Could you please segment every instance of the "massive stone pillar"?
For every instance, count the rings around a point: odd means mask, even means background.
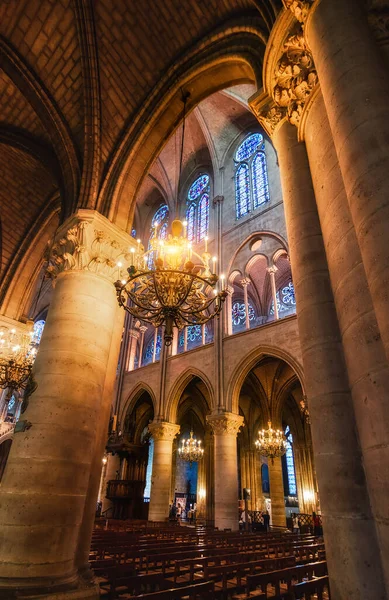
[[[389,296],[387,292],[389,285],[389,247],[387,240],[389,217],[389,82],[388,69],[370,31],[363,0],[323,0],[312,3],[305,26],[305,35],[312,52],[320,83],[353,221],[380,330],[388,359],[389,355]]]
[[[179,432],[180,426],[175,424],[163,421],[154,421],[148,426],[154,440],[154,449],[149,512],[149,520],[154,521],[163,521],[167,519],[169,512],[169,504],[171,500],[172,452],[172,445],[175,437]]]
[[[225,529],[238,530],[238,485],[237,452],[237,434],[240,428],[243,424],[243,417],[237,414],[220,412],[207,416],[207,420],[213,429],[214,437],[214,466],[215,480],[214,484],[215,496],[215,526],[221,530]]]
[[[352,393],[357,424],[373,514],[375,518],[386,576],[389,584],[389,478],[383,476],[383,465],[389,465],[389,420],[388,409],[389,370],[368,286],[355,231],[353,225],[322,96],[318,94],[311,106],[305,123],[305,136],[329,268]]]
[[[274,133],[274,140],[278,153],[293,277],[296,294],[298,322],[306,388],[310,409],[313,444],[323,517],[332,596],[336,599],[376,599],[385,597],[383,578],[375,527],[371,512],[354,418],[354,413],[339,329],[330,282],[324,247],[305,145],[297,142],[296,128],[284,121]]]
[[[15,437],[0,492],[0,597],[13,598],[15,588],[33,593],[38,597],[45,597],[55,590],[77,588],[79,584],[75,557],[93,461],[106,381],[114,372],[116,367],[110,359],[117,308],[116,292],[112,282],[117,276],[116,260],[127,254],[132,239],[95,211],[80,210],[61,227],[53,250],[53,259],[49,271],[57,277],[51,305],[34,368],[37,387],[29,399],[29,404],[20,427],[25,426]],[[86,588],[78,598],[94,597],[95,587]]]
[[[281,458],[279,457],[273,461],[269,459],[268,463],[270,484],[271,513],[272,515],[272,525],[286,527],[286,520],[283,479],[282,466]]]

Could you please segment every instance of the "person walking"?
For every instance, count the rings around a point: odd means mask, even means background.
[[[300,533],[300,525],[299,520],[297,514],[294,514],[293,519],[293,533],[298,534]]]
[[[267,532],[269,531],[270,523],[270,516],[268,511],[266,511],[263,515],[264,526],[264,530]]]

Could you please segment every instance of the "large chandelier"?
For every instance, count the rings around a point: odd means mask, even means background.
[[[36,348],[33,339],[33,333],[21,333],[13,329],[2,327],[0,330],[0,388],[4,389],[8,388],[12,391],[26,388],[27,384],[36,355]]]
[[[173,325],[180,329],[188,325],[204,324],[219,314],[223,303],[227,295],[224,276],[220,277],[220,290],[217,286],[219,278],[216,274],[216,256],[212,259],[207,250],[207,240],[205,240],[205,251],[200,255],[193,251],[191,243],[187,239],[185,222],[173,220],[171,231],[166,240],[158,239],[156,226],[148,251],[144,253],[139,239],[137,249],[132,248],[132,264],[127,270],[129,278],[117,280],[116,284],[118,303],[137,319],[149,322],[156,328],[164,324],[165,328],[164,335],[165,345],[169,346],[173,339]],[[123,266],[118,262],[119,269]]]
[[[186,224],[177,218],[177,195],[175,211],[176,219],[172,222],[171,231],[166,239],[158,239],[158,225],[155,225],[149,248],[145,253],[139,239],[136,249],[131,248],[132,258],[131,265],[123,277],[122,264],[118,262],[119,278],[116,284],[118,303],[136,318],[150,323],[157,328],[164,324],[164,341],[166,346],[171,345],[173,338],[173,325],[180,330],[189,325],[202,325],[220,314],[226,294],[224,275],[220,275],[220,288],[218,288],[218,277],[216,273],[217,258],[208,253],[208,240],[206,236],[204,251],[201,255],[196,253],[187,237]],[[189,94],[183,94],[183,125],[179,177],[181,181],[184,141],[186,105]]]
[[[181,459],[190,463],[199,461],[203,458],[204,454],[204,450],[201,445],[201,441],[193,437],[193,430],[191,429],[189,438],[183,438],[181,447],[178,448],[178,454]]]
[[[274,458],[280,457],[285,454],[287,447],[287,442],[284,434],[282,430],[271,429],[273,428],[270,420],[268,423],[268,429],[263,429],[258,432],[258,438],[255,443],[256,448],[261,455],[271,459],[272,464],[274,464]]]

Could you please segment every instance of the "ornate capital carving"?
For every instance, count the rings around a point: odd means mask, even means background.
[[[240,285],[241,283],[242,287],[246,287],[251,283],[250,279],[246,278],[242,278],[244,279],[240,280]]]
[[[176,436],[180,431],[180,427],[179,425],[164,421],[154,421],[149,424],[148,428],[154,440],[173,441]]]
[[[286,110],[286,114],[288,119],[293,125],[298,126],[305,103],[318,81],[318,79],[313,60],[312,55],[306,44],[302,30],[299,33],[289,36],[283,46],[283,53],[277,64],[274,74],[272,84],[272,95],[274,103],[278,108]]]
[[[89,210],[80,210],[63,224],[57,235],[51,250],[50,262],[47,271],[49,277],[54,278],[63,271],[82,271],[86,270],[104,277],[113,282],[122,276],[120,272],[131,260],[130,248],[135,247],[136,243],[131,237],[97,212]],[[120,262],[122,267],[117,267]]]
[[[278,269],[275,265],[271,265],[273,266],[267,267],[267,272],[270,274],[275,274],[278,270]]]
[[[283,3],[286,9],[291,11],[295,17],[300,23],[304,23],[308,16],[309,10],[314,1],[315,0],[283,0]]]
[[[207,417],[207,421],[212,428],[215,435],[234,435],[236,436],[239,430],[244,424],[244,418],[238,414],[232,413],[216,413],[218,414],[208,415]]]
[[[253,95],[249,100],[249,104],[252,111],[257,118],[260,124],[270,137],[272,136],[277,126],[287,115],[287,110],[283,107],[276,106],[274,102],[267,94],[262,92],[262,93]]]
[[[213,205],[215,206],[223,202],[224,200],[224,196],[222,195],[218,195],[213,198]]]

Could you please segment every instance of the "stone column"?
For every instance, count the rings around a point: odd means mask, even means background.
[[[281,458],[279,457],[273,461],[269,459],[268,462],[270,486],[271,509],[272,519],[272,525],[285,527],[286,525],[285,503],[284,498],[284,490]]]
[[[238,530],[238,481],[237,458],[237,434],[244,421],[243,417],[239,415],[225,412],[212,414],[207,416],[207,422],[211,425],[214,434],[215,480],[214,488],[215,492],[215,526],[221,530],[225,529]]]
[[[246,330],[250,329],[249,311],[248,292],[247,287],[250,283],[250,279],[242,279],[240,282],[243,288],[244,295],[245,313],[245,324]]]
[[[139,353],[138,364],[140,368],[142,365],[143,357],[144,337],[147,330],[147,326],[142,325],[139,329],[141,333],[140,343],[139,348]]]
[[[188,330],[187,332],[187,327],[185,327],[184,330],[184,352],[188,351],[187,350],[187,336]]]
[[[355,230],[353,226],[349,208],[322,96],[317,95],[307,117],[305,127],[306,141],[331,279],[352,393],[356,418],[373,514],[376,521],[384,566],[389,584],[389,478],[382,476],[383,465],[389,465],[389,420],[388,409],[389,369],[372,302]]]
[[[382,339],[389,360],[389,296],[387,292],[389,285],[389,247],[387,238],[389,219],[389,83],[388,70],[378,46],[373,40],[363,2],[354,0],[324,0],[314,3],[309,13],[305,27],[306,37],[313,54],[347,196]]]
[[[202,345],[205,345],[206,341],[206,325],[204,324],[203,323],[201,327],[202,335]]]
[[[382,598],[384,585],[374,522],[372,518],[358,439],[356,432],[353,408],[325,253],[305,145],[297,142],[296,128],[284,121],[276,130],[273,138],[278,152],[292,269],[298,309],[297,315],[307,394],[310,400],[312,435],[326,539],[327,557],[331,582],[331,591],[335,598]]]
[[[154,333],[154,340],[153,353],[152,362],[155,363],[156,361],[157,339],[158,341],[158,328],[155,328]]]
[[[149,430],[154,440],[154,451],[149,510],[149,520],[154,521],[163,521],[168,518],[172,472],[172,444],[175,437],[180,432],[180,426],[172,423],[161,421],[154,421],[149,426]]]
[[[78,586],[76,551],[90,477],[106,380],[109,374],[108,370],[117,305],[116,293],[112,282],[117,275],[116,260],[125,258],[132,239],[95,211],[80,210],[64,223],[52,248],[53,258],[48,271],[57,279],[44,332],[34,367],[37,388],[32,394],[22,422],[29,428],[15,435],[0,493],[0,573],[0,597],[12,597],[15,589],[38,596],[59,589],[72,589]],[[93,585],[81,598],[96,597]]]
[[[129,351],[127,367],[126,371],[130,371],[134,370],[135,361],[138,341],[140,337],[140,331],[133,328],[128,331],[129,340],[130,342],[129,347]]]
[[[232,314],[232,306],[233,292],[234,290],[232,286],[228,286],[227,288],[226,309],[225,307],[226,315],[226,329],[227,335],[232,335],[233,331]]]
[[[177,328],[175,327],[174,326],[173,333],[173,339],[171,347],[171,355],[173,356],[177,355],[178,349],[178,344],[179,332]]]
[[[277,292],[275,278],[275,274],[278,270],[276,266],[274,265],[272,266],[267,268],[267,272],[269,273],[270,279],[271,289],[273,301],[274,311],[274,319],[277,320],[279,319],[279,314],[277,300]]]

